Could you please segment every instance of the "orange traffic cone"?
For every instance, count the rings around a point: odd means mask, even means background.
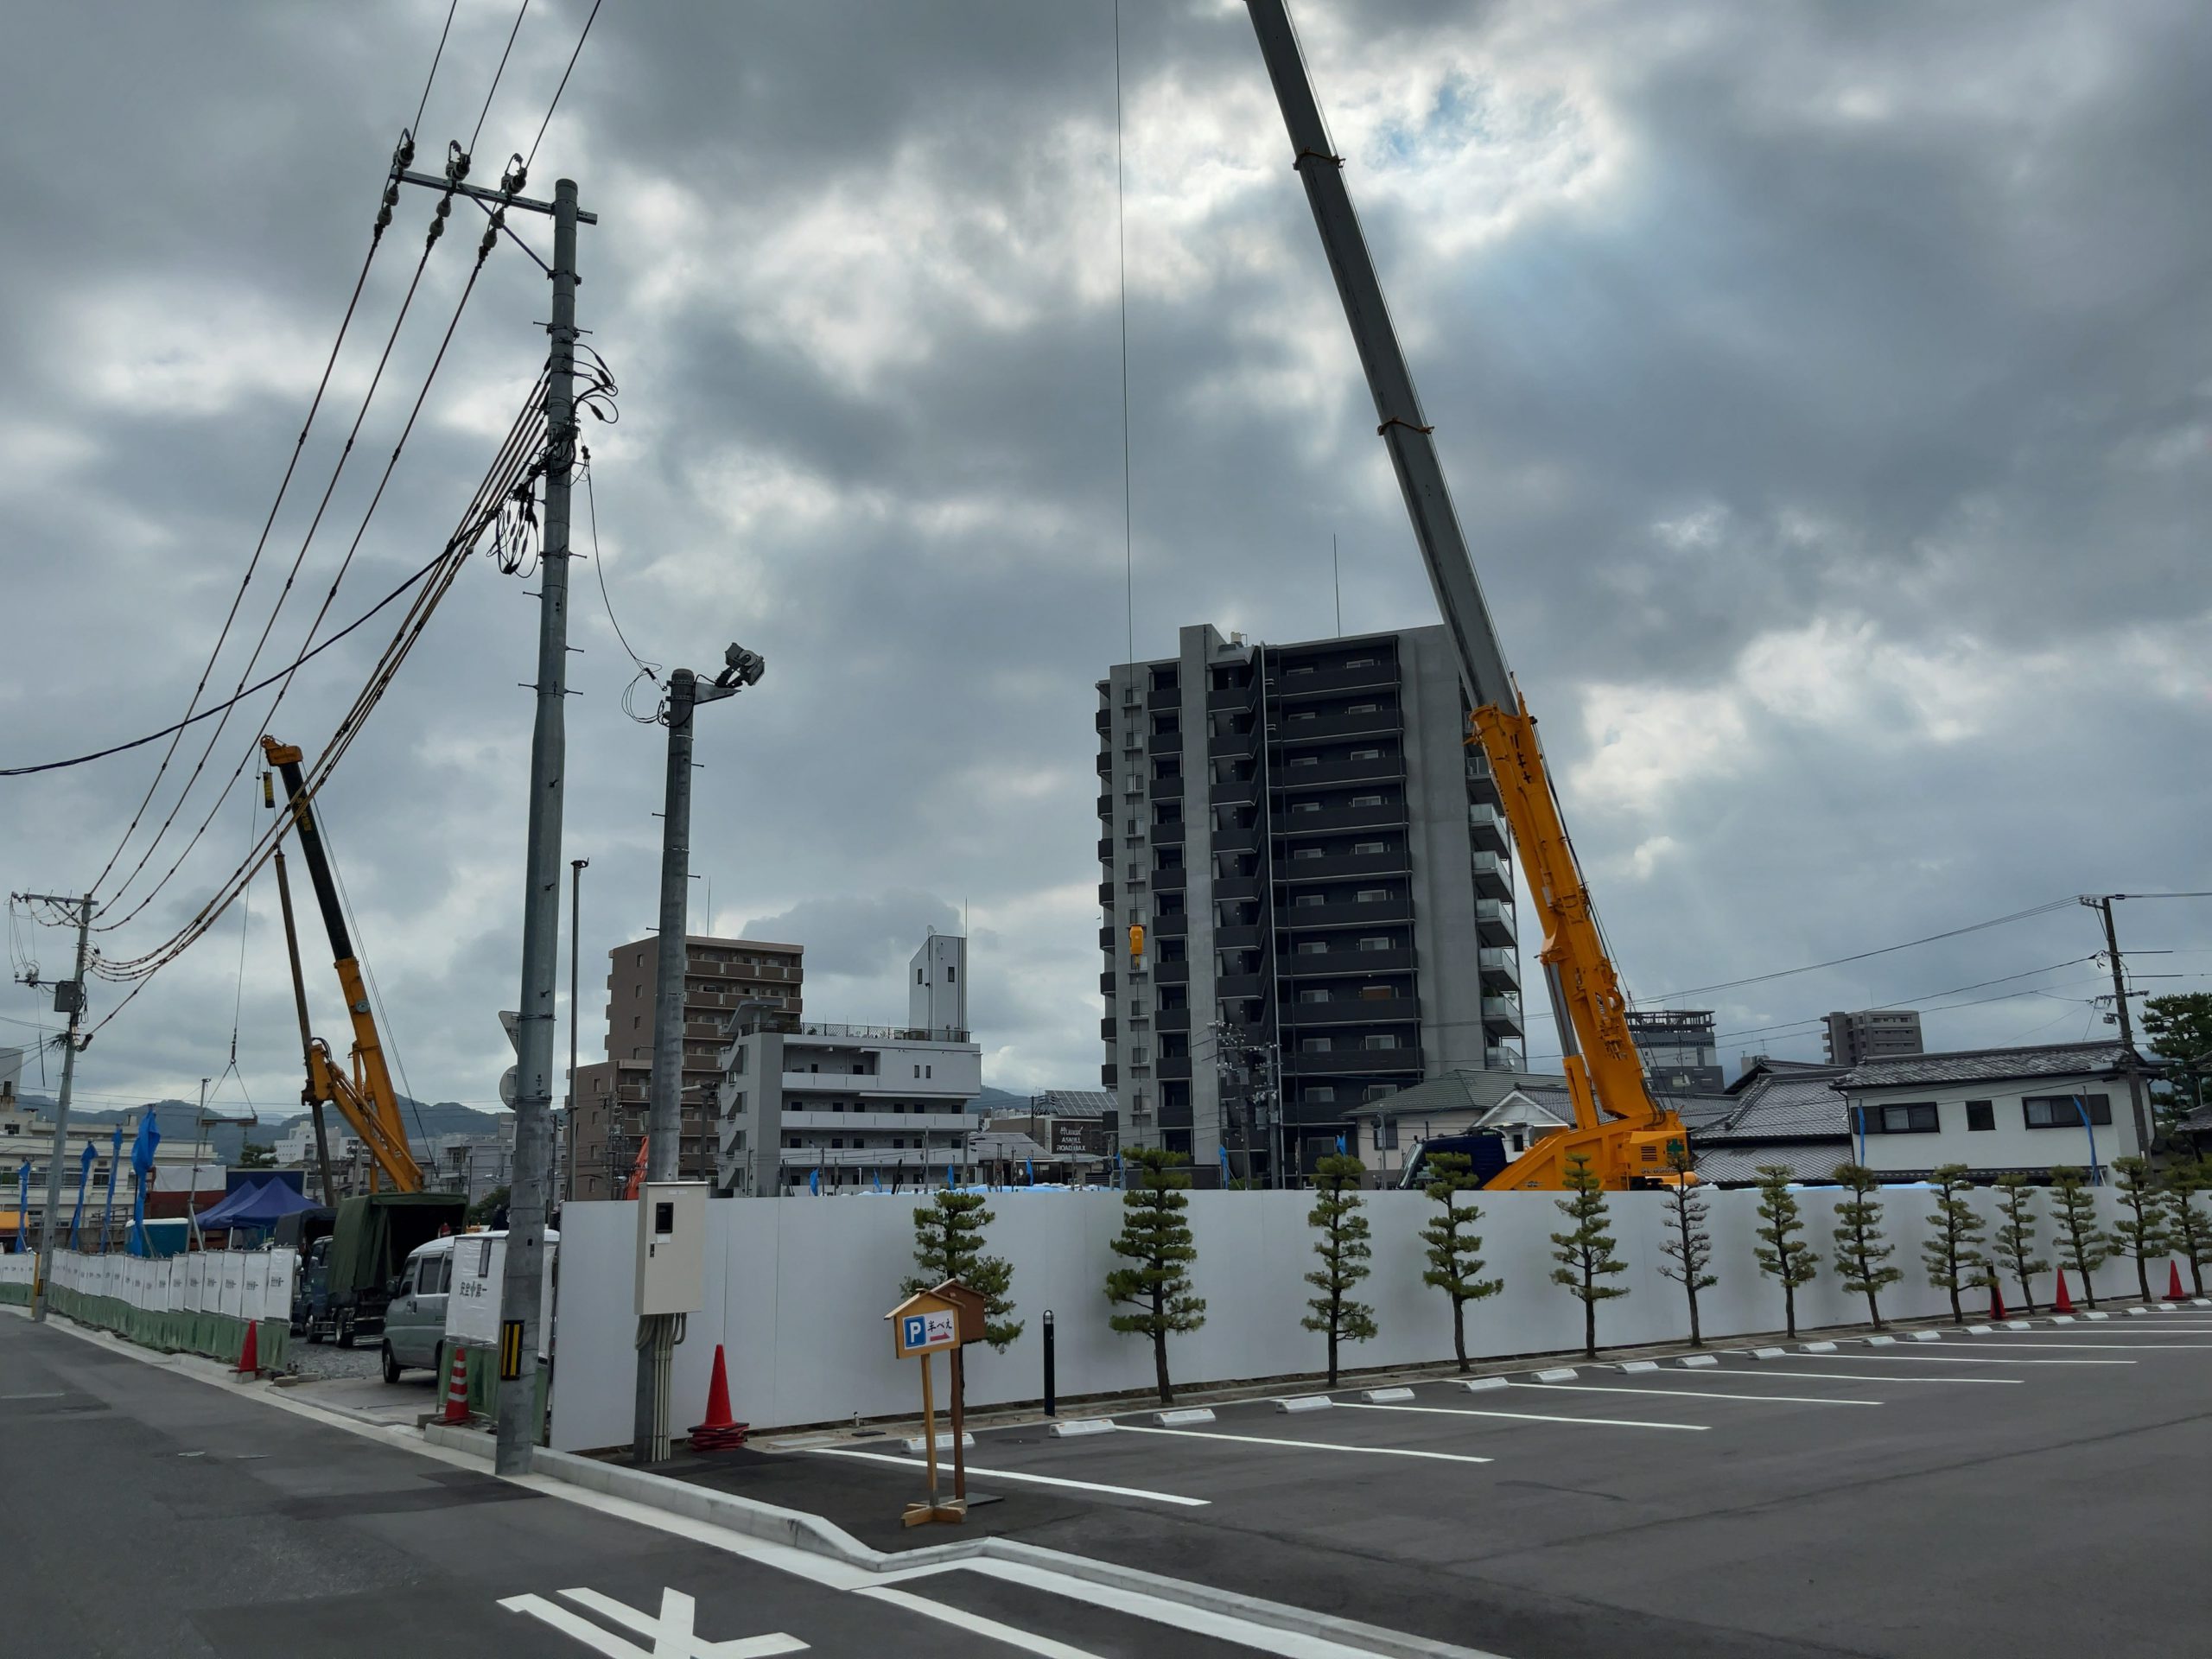
[[[734,1421],[730,1403],[723,1346],[717,1344],[712,1369],[706,1421],[690,1429],[690,1444],[694,1451],[715,1451],[735,1448],[743,1446],[748,1425]]]
[[[2056,1298],[2051,1308],[2055,1313],[2064,1314],[2072,1313],[2073,1307],[2063,1268],[2058,1270]]]
[[[2170,1277],[2166,1300],[2176,1302],[2184,1300],[2186,1294],[2183,1286],[2177,1262],[2170,1260]]]
[[[2004,1320],[2007,1316],[2001,1291],[1994,1277],[1989,1281],[1990,1298],[1990,1308],[1989,1318],[1993,1322]]]
[[[457,1345],[453,1354],[442,1420],[446,1424],[467,1424],[470,1415],[467,1399],[466,1351]]]
[[[257,1378],[259,1367],[257,1346],[257,1322],[248,1322],[237,1368],[238,1376],[245,1378]]]

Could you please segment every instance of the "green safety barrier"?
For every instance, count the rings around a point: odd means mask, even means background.
[[[81,1324],[112,1332],[136,1344],[163,1352],[188,1352],[235,1365],[242,1355],[248,1320],[241,1317],[197,1311],[140,1309],[121,1300],[49,1285],[48,1300],[50,1310]],[[263,1370],[283,1369],[291,1344],[288,1319],[265,1319],[258,1322],[257,1363]],[[26,1306],[31,1300],[29,1285],[0,1284],[0,1302]]]
[[[465,1345],[461,1351],[465,1362],[468,1408],[473,1414],[497,1421],[498,1376],[497,1372],[498,1350],[493,1346]],[[542,1361],[536,1371],[536,1413],[539,1428],[538,1440],[543,1443],[547,1417],[550,1370]],[[438,1400],[442,1404],[447,1379],[442,1376]]]

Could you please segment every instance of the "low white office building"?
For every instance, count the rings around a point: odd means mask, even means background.
[[[910,963],[909,1024],[899,1027],[802,1021],[768,1009],[740,1021],[722,1055],[717,1130],[717,1192],[725,1196],[773,1197],[796,1192],[925,1185],[942,1181],[948,1166],[963,1183],[973,1172],[969,1139],[979,1125],[966,1108],[982,1091],[981,1048],[969,1039],[966,1013],[966,940],[932,934]]]
[[[1832,1081],[1845,1106],[1837,1127],[1849,1137],[1853,1155],[1887,1179],[1914,1179],[1944,1164],[1964,1165],[1981,1181],[2013,1170],[2043,1177],[2056,1166],[2109,1170],[2113,1159],[2142,1154],[2148,1131],[2146,1063],[2121,1043],[2107,1041],[1895,1056],[1865,1061]]]

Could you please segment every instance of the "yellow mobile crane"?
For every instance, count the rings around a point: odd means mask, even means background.
[[[260,741],[268,761],[281,773],[293,823],[320,906],[354,1033],[350,1074],[337,1065],[327,1043],[312,1035],[289,898],[279,852],[278,869],[307,1072],[303,1097],[312,1109],[327,1101],[335,1106],[365,1146],[372,1160],[370,1191],[377,1191],[379,1175],[397,1193],[416,1193],[423,1189],[423,1176],[410,1149],[360,964],[355,957],[328,861],[303,781],[302,749],[265,736]],[[273,808],[276,800],[264,773],[264,801]]]
[[[1569,1157],[1582,1153],[1605,1188],[1672,1184],[1669,1154],[1688,1145],[1681,1121],[1651,1093],[1625,1014],[1627,1006],[1558,807],[1532,717],[1510,672],[1482,594],[1422,409],[1311,83],[1284,0],[1248,0],[1249,10],[1378,415],[1379,423],[1473,709],[1470,744],[1480,746],[1496,777],[1528,887],[1545,919],[1541,959],[1552,1000],[1575,1120],[1573,1128],[1542,1139],[1488,1183],[1496,1188],[1562,1188]]]

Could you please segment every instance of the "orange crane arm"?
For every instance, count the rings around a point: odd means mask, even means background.
[[[265,736],[261,741],[267,759],[282,774],[296,836],[318,899],[353,1031],[352,1078],[337,1066],[326,1043],[315,1039],[307,1046],[308,1084],[317,1098],[330,1100],[366,1145],[376,1168],[401,1193],[422,1191],[423,1174],[411,1154],[360,965],[355,956],[302,772],[302,751]]]
[[[1380,436],[1389,454],[1474,714],[1474,736],[1491,760],[1523,869],[1546,919],[1542,952],[1576,1120],[1573,1129],[1544,1139],[1490,1183],[1500,1186],[1564,1187],[1567,1156],[1583,1153],[1605,1187],[1669,1179],[1668,1149],[1685,1145],[1681,1123],[1652,1099],[1624,1014],[1625,1003],[1562,824],[1535,734],[1535,724],[1519,695],[1482,592],[1434,442],[1344,177],[1344,158],[1333,149],[1284,0],[1246,1],[1342,305],[1374,400]]]

